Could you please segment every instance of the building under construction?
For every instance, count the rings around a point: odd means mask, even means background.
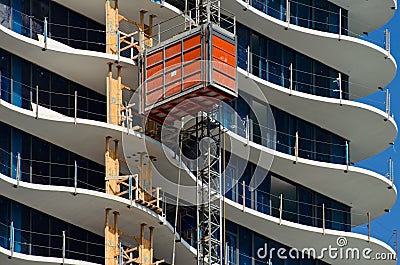
[[[389,159],[387,172],[379,173],[358,167],[358,162],[374,156],[391,145],[397,137],[397,126],[390,108],[390,95],[387,89],[383,110],[354,101],[387,87],[396,74],[396,63],[390,51],[390,32],[386,29],[384,48],[358,37],[383,25],[395,14],[397,0],[370,0],[362,6],[350,0],[181,0],[0,0],[0,264],[68,264],[143,265],[158,264],[247,265],[276,264],[295,265],[348,264],[397,264],[397,231],[387,244],[371,236],[371,222],[390,211],[397,197],[394,175],[394,160]],[[369,257],[339,259],[323,253],[328,246],[371,249],[373,254],[384,253],[387,258],[379,261]]]

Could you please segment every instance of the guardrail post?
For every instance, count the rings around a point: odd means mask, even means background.
[[[37,84],[36,86],[36,119],[40,118],[39,117],[39,89]]]
[[[289,83],[290,95],[289,93],[290,97],[292,95],[293,87],[293,63],[291,63],[289,68],[290,74],[290,78]]]
[[[44,17],[44,48],[42,49],[43,51],[47,50],[48,44],[48,22],[47,17]]]
[[[283,224],[282,223],[283,211],[283,194],[280,194],[280,198],[279,196],[280,200],[279,213],[279,225]]]
[[[394,162],[392,158],[393,157],[390,157],[388,163],[389,161],[388,166],[388,179],[391,180],[391,187],[389,188],[393,188],[394,186]]]
[[[162,25],[158,24],[158,31],[157,35],[158,39],[158,44],[162,43],[161,42],[161,26]]]
[[[245,191],[245,186],[246,184],[244,180],[242,183],[242,202],[243,211],[244,213],[246,204],[245,200],[246,198]]]
[[[133,203],[133,199],[132,196],[133,198],[133,194],[132,179],[132,175],[130,175],[129,178],[129,197],[130,205],[131,207]]]
[[[339,41],[341,40],[342,32],[342,8],[339,8]]]
[[[295,160],[296,158],[295,163],[299,162],[298,161],[299,153],[299,135],[298,131],[296,131],[295,138]]]
[[[131,38],[131,46],[132,46],[130,50],[130,55],[131,53],[130,59],[133,59],[134,55],[134,45],[133,47],[134,41],[135,41],[133,35]]]
[[[78,97],[78,93],[76,90],[74,93],[74,123],[77,124],[77,111]]]
[[[33,38],[33,29],[32,31],[33,25],[33,18],[32,20],[33,16],[29,16],[29,26],[30,34],[30,38]]]
[[[340,72],[338,75],[337,81],[339,93],[340,105],[342,106],[343,93],[342,88],[342,76]]]
[[[390,56],[391,48],[391,37],[390,33],[389,28],[386,28],[385,31],[385,46],[386,50],[388,53],[388,57]]]
[[[119,265],[123,265],[123,253],[122,244],[123,243],[119,242]]]
[[[286,0],[286,19],[287,27],[285,28],[286,30],[289,29],[290,23],[290,11],[291,13],[290,9],[291,5],[290,4],[290,0]]]
[[[251,59],[250,50],[250,44],[247,48],[247,76],[249,76],[250,72]]]
[[[389,89],[387,89],[386,92],[386,110],[387,118],[383,120],[388,121],[390,118],[391,106],[391,102]]]
[[[119,28],[117,31],[117,54],[118,58],[117,61],[119,64],[120,60],[120,54],[121,44],[120,46],[121,42],[120,43],[121,39],[121,34]]]
[[[322,219],[323,233],[325,236],[326,224],[326,216],[325,209],[325,205],[323,202],[322,207]]]
[[[19,183],[21,178],[21,157],[19,151],[17,154],[17,158],[16,175],[16,186],[14,187],[19,187]]]
[[[66,263],[65,262],[66,250],[66,232],[64,231],[62,231],[62,264]]]
[[[346,159],[345,157],[346,161],[346,168],[345,173],[347,173],[349,169],[350,162],[349,155],[349,144],[347,140],[345,143],[345,148],[346,148],[345,152],[346,154],[345,153]]]
[[[135,191],[135,200],[139,199],[139,181],[138,176],[137,174],[134,178],[135,182],[135,188],[136,186]]]
[[[14,232],[15,230],[13,220],[10,225],[10,240],[9,238],[10,242],[10,258],[12,258],[14,253],[14,247],[15,249],[14,243],[15,245],[15,239]]]
[[[157,198],[156,203],[157,208],[160,208],[160,187],[157,187],[156,190],[156,200]]]
[[[249,144],[250,138],[250,128],[249,119],[248,115],[246,115],[245,122],[245,126],[246,142],[246,146],[250,145]]]
[[[77,195],[77,191],[78,179],[77,166],[77,162],[75,159],[74,164],[74,196]]]
[[[371,240],[371,216],[369,211],[367,214],[368,222],[367,227],[368,225],[368,242],[372,241]]]

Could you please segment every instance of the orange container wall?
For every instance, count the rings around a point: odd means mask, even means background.
[[[215,35],[212,36],[213,72],[213,81],[230,89],[236,92],[236,48],[235,44],[227,41]]]
[[[236,45],[235,41],[211,29],[212,34],[210,40],[206,41],[206,31],[210,28],[202,28],[191,35],[183,35],[181,40],[169,43],[155,51],[150,51],[146,58],[144,77],[145,81],[144,88],[142,91],[145,102],[143,111],[148,114],[154,119],[162,123],[168,113],[177,119],[188,114],[194,114],[200,111],[206,111],[210,110],[217,100],[231,100],[237,96],[236,80],[237,76],[236,69]],[[197,103],[186,101],[184,100],[198,96],[206,96]],[[170,111],[178,105],[178,109],[172,112]],[[204,63],[211,60],[212,64]],[[211,72],[211,76],[207,75]],[[214,100],[207,99],[207,97]]]

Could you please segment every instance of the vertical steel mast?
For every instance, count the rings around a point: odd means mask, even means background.
[[[209,115],[204,114],[196,118],[196,140],[198,144],[198,149],[200,157],[197,167],[197,184],[196,182],[197,208],[197,264],[201,265],[222,264],[222,237],[223,233],[222,226],[221,171],[221,124]]]

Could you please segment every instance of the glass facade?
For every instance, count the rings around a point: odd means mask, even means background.
[[[291,258],[289,254],[290,247],[284,245],[230,221],[226,221],[226,227],[227,241],[226,239],[228,258],[227,264],[254,265],[272,264],[276,265],[280,264],[283,265],[301,265],[305,264],[310,265],[328,265],[326,262],[312,258],[308,258],[307,254],[303,256],[300,252],[297,258]],[[287,251],[278,255],[278,249],[286,249]],[[282,259],[281,256],[286,256],[288,259]],[[276,251],[271,251],[273,247]],[[270,258],[269,253],[273,253]]]
[[[23,59],[0,48],[0,85],[1,99],[13,104],[24,109],[33,110],[33,105],[30,103],[36,103],[36,86],[38,87],[39,95],[39,105],[50,109],[67,116],[74,117],[74,93],[77,92],[77,109],[78,107],[77,117],[87,119],[106,122],[106,97],[92,90],[66,79],[61,76]]]
[[[102,52],[105,52],[105,26],[78,13],[56,3],[48,0],[0,0],[0,12],[1,20],[0,24],[18,33],[31,38],[38,39],[38,35],[43,35],[44,31],[44,18],[48,18],[48,33],[50,38],[75,48],[80,49],[84,49]]]
[[[223,115],[223,123],[225,127],[240,135],[244,136],[244,132],[238,124],[242,123],[247,115],[252,122],[252,141],[270,148],[275,148],[277,151],[291,155],[295,155],[295,136],[297,131],[299,136],[299,157],[316,161],[340,164],[347,164],[346,145],[346,139],[322,128],[284,111],[273,106],[269,106],[265,103],[243,93],[242,96],[228,103],[232,109],[238,113],[239,117],[231,117],[228,115]],[[253,110],[265,110],[261,113],[257,113],[257,118]],[[268,106],[271,108],[271,112],[267,111]],[[275,121],[275,127],[272,125]]]
[[[296,25],[303,27],[331,33],[339,34],[339,29],[341,26],[341,34],[348,35],[348,12],[346,9],[342,8],[335,4],[325,0],[289,0],[290,8],[290,23]],[[287,21],[287,0],[249,0],[252,6],[268,15],[283,21]]]
[[[287,252],[288,259],[287,260],[279,258],[276,251],[272,251],[273,256],[269,257],[269,253],[272,247],[276,250],[283,248],[289,250],[289,247],[263,236],[229,220],[226,220],[226,233],[224,236],[226,244],[224,250],[226,254],[226,264],[233,265],[263,265],[268,264],[297,265],[301,265],[305,264],[310,265],[328,265],[328,264],[312,257],[308,257],[307,253],[303,256],[300,252],[298,258],[290,258]],[[195,241],[192,239],[196,237],[195,224],[196,210],[191,208],[186,207],[184,208],[180,208],[179,219],[178,221],[181,235],[183,239],[194,247],[196,247]]]
[[[320,62],[302,54],[277,42],[254,31],[243,25],[237,24],[237,30],[238,42],[237,46],[238,58],[238,66],[243,69],[248,70],[252,74],[265,80],[280,86],[290,88],[290,78],[291,74],[290,67],[292,66],[293,78],[292,82],[293,90],[320,96],[340,99],[340,89],[342,90],[342,99],[349,99],[349,77],[346,75]],[[338,82],[339,73],[341,80],[340,88]],[[251,56],[248,55],[249,50]]]
[[[105,170],[103,166],[60,147],[45,141],[6,124],[0,122],[0,173],[16,179],[17,158],[16,157],[18,152],[21,157],[21,180],[26,182],[46,185],[67,186],[73,187],[74,183],[74,163],[76,160],[78,167],[78,187],[87,189],[98,190],[104,189],[104,174]]]
[[[225,188],[225,197],[240,204],[243,204],[243,180],[245,183],[245,206],[265,214],[279,217],[280,199],[281,193],[283,200],[283,219],[293,222],[310,226],[322,227],[322,209],[324,204],[326,216],[326,228],[344,231],[351,231],[351,209],[350,207],[300,185],[292,182],[274,173],[261,169],[252,163],[247,163],[243,160],[233,155],[229,155],[229,166],[226,171]],[[251,178],[262,179],[260,185],[255,189],[250,189],[250,182]],[[248,164],[241,177],[229,173],[233,171],[236,172],[238,168],[243,167],[244,164]]]
[[[65,230],[66,238],[66,258],[91,262],[99,264],[103,264],[104,260],[104,238],[51,216],[4,197],[0,195],[0,246],[9,250],[10,227],[13,221],[15,242],[14,247],[14,251],[20,253],[38,256],[62,258],[63,241],[62,234]]]

